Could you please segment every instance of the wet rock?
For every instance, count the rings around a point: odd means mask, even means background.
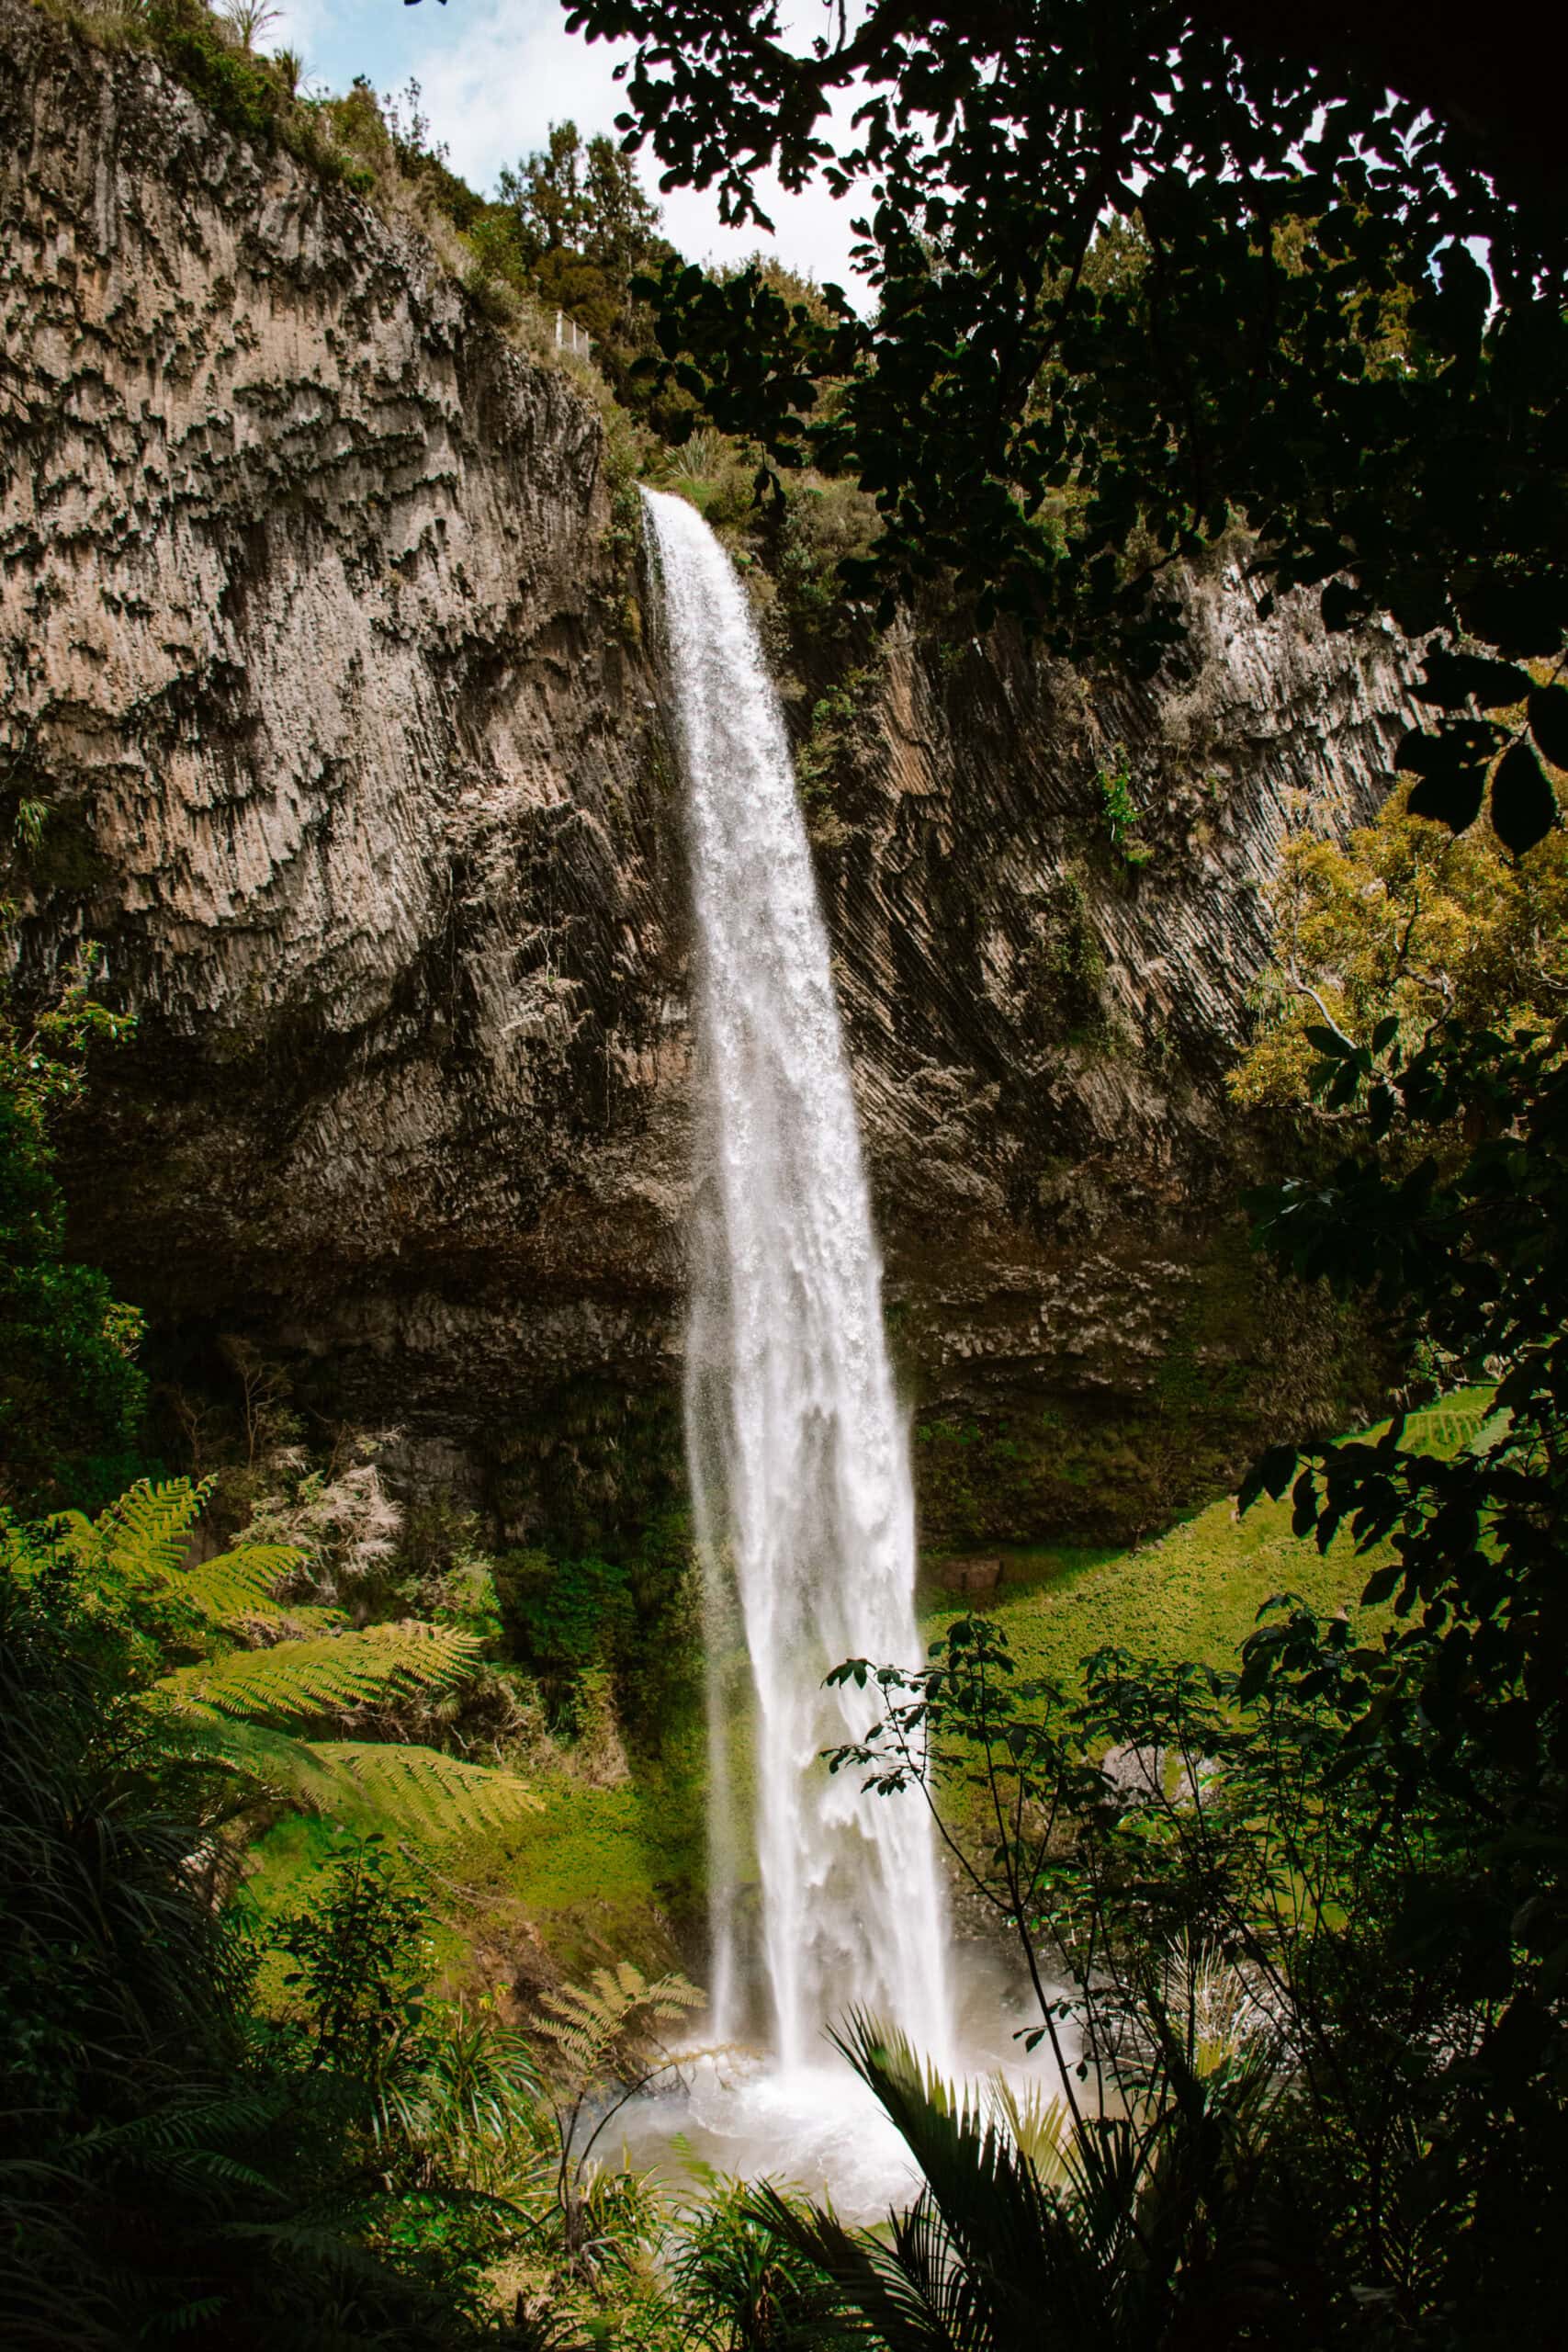
[[[1003,1567],[999,1556],[953,1559],[944,1563],[939,1572],[939,1581],[942,1589],[951,1592],[971,1594],[988,1592],[996,1589],[1002,1580]]]

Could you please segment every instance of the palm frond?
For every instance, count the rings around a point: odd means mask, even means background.
[[[1245,2063],[1269,2057],[1278,2037],[1274,2022],[1257,1991],[1222,1953],[1185,1934],[1178,1938],[1161,1958],[1157,1977],[1147,1987],[1145,2001],[1155,2030],[1156,2065],[1168,2069],[1170,2063],[1200,2082],[1224,2071],[1233,2074]]]
[[[1096,2210],[1103,2227],[1087,2226],[1077,2178],[1079,2152],[1075,2142],[1062,2151],[1075,2176],[1069,2189],[1046,2185],[995,2111],[987,2115],[979,2094],[947,2086],[919,2060],[903,2036],[882,2030],[872,2018],[855,2011],[834,2038],[902,2135],[924,2178],[933,2214],[964,2275],[965,2314],[972,2295],[990,2343],[998,2347],[1037,2342],[1042,2312],[1049,2312],[1062,2348],[1098,2342],[1110,2284],[1123,2251],[1122,2233],[1107,2204]],[[954,2286],[946,2278],[942,2294],[951,2303]],[[934,2294],[938,2282],[932,2277],[924,2290]]]
[[[799,2210],[766,2181],[756,2186],[742,2210],[822,2270],[858,2319],[866,2342],[886,2346],[886,2352],[978,2352],[978,2339],[964,2340],[954,2336],[941,2309],[939,2296],[929,2293],[918,2266],[911,2271],[897,2247],[882,2245],[866,2232],[848,2229],[829,2209],[811,2206]]]
[[[988,2086],[992,2110],[1021,2155],[1029,2162],[1040,2181],[1051,2187],[1063,2187],[1071,2178],[1070,2159],[1075,2124],[1068,2104],[1061,2096],[1050,2096],[1040,2084],[1021,2090],[999,2075]]]

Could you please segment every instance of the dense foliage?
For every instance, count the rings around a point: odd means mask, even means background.
[[[116,1041],[130,1025],[94,995],[91,952],[69,973],[54,1002],[30,1019],[10,1001],[0,1001],[0,1502],[27,1511],[74,1499],[91,1505],[107,1498],[137,1466],[139,1428],[145,1390],[135,1359],[141,1322],[136,1310],[115,1300],[106,1277],[67,1254],[64,1198],[54,1172],[53,1125],[80,1098],[91,1048]]]
[[[174,2334],[195,2346],[453,2346],[485,2341],[532,2352],[622,2339],[671,2352],[714,2317],[713,2278],[694,2307],[652,2253],[684,2246],[674,2211],[641,2179],[605,2165],[605,2132],[626,2098],[669,2067],[665,2033],[702,1998],[678,1975],[649,1980],[626,1964],[548,1994],[529,2019],[493,1999],[444,1999],[435,1987],[433,1905],[442,1882],[381,1805],[385,1826],[340,1843],[304,1905],[266,1917],[246,1896],[233,1764],[189,1734],[149,1677],[170,1622],[189,1623],[164,1579],[106,1571],[103,1556],[7,1525],[0,1568],[0,2333],[19,2346],[125,2346]],[[234,1566],[210,1562],[208,1582],[233,1581]]]
[[[1406,1050],[1392,1013],[1362,1046],[1334,1026],[1312,1029],[1314,1088],[1346,1114],[1352,1148],[1325,1180],[1292,1182],[1256,1201],[1264,1242],[1298,1273],[1369,1293],[1441,1371],[1487,1375],[1490,1418],[1451,1458],[1408,1442],[1398,1417],[1380,1437],[1273,1449],[1240,1497],[1291,1493],[1296,1535],[1379,1552],[1360,1607],[1324,1620],[1287,1595],[1271,1604],[1236,1664],[1152,1666],[1114,1651],[1089,1660],[1080,1687],[1020,1678],[1005,1635],[983,1620],[960,1620],[916,1675],[855,1662],[840,1672],[880,1690],[883,1712],[866,1742],[840,1755],[886,1795],[916,1783],[937,1800],[950,1846],[977,1891],[1019,1937],[1074,2119],[1072,2201],[1089,2194],[1106,2111],[1131,2103],[1133,2156],[1118,2177],[1122,2227],[1164,2249],[1163,2308],[1143,2312],[1131,2342],[1185,2342],[1221,2309],[1273,2341],[1501,2345],[1568,2290],[1568,1920],[1563,1609],[1568,1066],[1562,1026],[1500,1035],[1442,1023]],[[1230,2036],[1248,2086],[1244,2141],[1219,2128],[1198,2146],[1246,2159],[1161,2220],[1199,2098],[1181,2043],[1199,2006],[1170,1976],[1179,1954],[1210,1953],[1229,1975]],[[976,1790],[982,1842],[966,1845],[948,1790]],[[975,2127],[965,2165],[992,2165]],[[1021,2341],[999,2320],[976,2341]]]
[[[1020,1935],[1036,1985],[1039,2020],[1028,2039],[1055,2046],[1069,2110],[1055,2143],[1072,2157],[1066,2181],[1029,2184],[1037,2303],[1088,2342],[1483,2345],[1505,2342],[1562,2291],[1563,2108],[1550,2080],[1501,2082],[1493,2068],[1517,1989],[1444,1928],[1486,1882],[1488,1825],[1431,1779],[1396,1804],[1376,1772],[1348,1769],[1336,1691],[1198,1667],[1150,1668],[1117,1652],[1091,1660],[1082,1684],[1055,1688],[1018,1676],[1004,1638],[976,1621],[954,1629],[923,1675],[886,1682],[881,1730],[847,1758],[890,1789],[930,1770],[973,1776],[992,1817],[963,1859],[976,1890]],[[1010,2274],[1015,2256],[983,2192],[977,2144],[927,2178],[964,2213],[969,2256]],[[1046,2250],[1072,2224],[1100,2234],[1097,2302]],[[968,2340],[956,2329],[942,2342],[1023,2343],[1022,2329],[1004,2317]]]
[[[1080,2116],[1066,2103],[1022,2099],[1004,2084],[953,2086],[929,2070],[905,2043],[860,2016],[851,2018],[840,2044],[904,2137],[926,2184],[915,2204],[880,2233],[847,2229],[829,2209],[799,2214],[764,2188],[751,2208],[782,2242],[821,2265],[873,2339],[894,2352],[1022,2352],[1046,2339],[1074,2352],[1139,2352],[1164,2344],[1324,2341],[1296,2326],[1321,2320],[1292,2290],[1303,2270],[1301,2215],[1288,2236],[1280,2228],[1280,2179],[1263,2147],[1269,2085],[1231,2030],[1213,2031],[1201,1980],[1190,1971],[1186,2002],[1146,2004],[1147,2047],[1120,2071],[1120,2110]]]
[[[1312,1074],[1322,1061],[1307,1033],[1328,1024],[1356,1046],[1365,1046],[1388,1018],[1407,1055],[1445,1021],[1510,1034],[1517,1027],[1547,1028],[1568,1009],[1568,838],[1557,831],[1522,858],[1510,857],[1484,825],[1456,836],[1437,821],[1411,814],[1407,786],[1392,794],[1373,823],[1337,842],[1311,831],[1311,815],[1288,843],[1269,897],[1275,926],[1274,960],[1261,991],[1259,1032],[1230,1078],[1237,1102],[1305,1107],[1313,1102]],[[1336,1123],[1348,1114],[1337,1106],[1318,1115]]]
[[[1507,1996],[1496,2039],[1476,2062],[1501,2098],[1549,2081],[1560,2097],[1568,2053],[1559,2000],[1568,1957],[1567,1850],[1568,1624],[1562,1607],[1568,1421],[1568,1073],[1563,1026],[1502,1035],[1447,1023],[1408,1056],[1385,1023],[1363,1048],[1328,1029],[1316,1032],[1318,1091],[1359,1104],[1357,1146],[1323,1183],[1293,1182],[1258,1203],[1267,1243],[1293,1267],[1343,1287],[1374,1288],[1386,1311],[1451,1364],[1484,1366],[1495,1375],[1495,1419],[1481,1441],[1442,1464],[1403,1446],[1397,1420],[1381,1442],[1274,1449],[1242,1493],[1292,1490],[1297,1531],[1325,1544],[1345,1525],[1360,1546],[1388,1540],[1396,1556],[1367,1587],[1369,1602],[1393,1601],[1394,1623],[1373,1644],[1299,1615],[1253,1636],[1243,1688],[1280,1677],[1289,1689],[1330,1693],[1344,1732],[1345,1770],[1372,1776],[1396,1812],[1432,1788],[1463,1808],[1483,1840],[1484,1867],[1458,1900],[1434,1896],[1428,1932]],[[1470,1147],[1457,1166],[1389,1147],[1457,1127]]]
[[[664,366],[723,427],[755,437],[770,468],[848,471],[876,497],[882,536],[850,577],[884,606],[945,567],[979,614],[1019,613],[1064,648],[1119,637],[1125,653],[1152,666],[1179,632],[1165,571],[1242,522],[1258,539],[1258,567],[1275,586],[1320,585],[1330,627],[1386,608],[1409,634],[1482,639],[1503,662],[1435,650],[1427,692],[1442,720],[1402,755],[1423,776],[1419,807],[1460,829],[1475,818],[1490,776],[1493,821],[1509,848],[1528,848],[1554,820],[1540,756],[1558,761],[1568,735],[1568,690],[1555,682],[1568,616],[1568,475],[1563,454],[1568,221],[1559,174],[1400,75],[1390,92],[1384,43],[1296,25],[1282,42],[1260,17],[1155,0],[1023,0],[998,8],[830,10],[824,33],[793,45],[777,0],[571,0],[569,19],[592,36],[632,36],[626,144],[652,149],[670,185],[717,186],[727,218],[762,222],[756,175],[770,165],[791,190],[816,177],[866,202],[858,256],[875,297],[867,317],[832,288],[823,308],[784,300],[755,268],[726,282],[670,260],[657,288]],[[1485,30],[1448,21],[1449,42],[1485,51]],[[829,114],[835,98],[855,111],[841,133]]]
[[[492,1821],[506,1821],[533,1802],[515,1780],[402,1740],[328,1738],[412,1699],[447,1691],[474,1675],[479,1644],[461,1628],[408,1621],[352,1628],[344,1610],[282,1598],[301,1562],[289,1547],[250,1543],[194,1564],[188,1556],[209,1489],[183,1480],[135,1487],[91,1521],[73,1511],[30,1527],[0,1524],[0,1570],[23,1586],[74,1573],[95,1595],[98,1610],[123,1632],[125,1667],[139,1702],[158,1724],[168,1752],[203,1759],[233,1780],[237,1807],[263,1799],[398,1825],[408,1836],[440,1840]]]
[[[116,2346],[175,2331],[191,2344],[433,2345],[457,2340],[474,2318],[474,2254],[446,2264],[392,2253],[394,2213],[374,2150],[373,2082],[331,2030],[330,2007],[306,2000],[299,2026],[270,2026],[253,2005],[258,1951],[242,1909],[213,1902],[211,1872],[220,1859],[222,1801],[206,1777],[170,1751],[133,1692],[132,1634],[82,1575],[57,1559],[35,1577],[0,1577],[0,1724],[6,1795],[0,1823],[0,2034],[6,2039],[5,2108],[0,2121],[0,2321],[8,2344]],[[359,1985],[374,1984],[377,1940],[338,1904],[323,1924]]]

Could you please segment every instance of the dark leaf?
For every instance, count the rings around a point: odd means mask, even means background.
[[[1402,742],[1398,755],[1400,767],[1412,770],[1420,777],[1409,797],[1409,812],[1444,823],[1455,833],[1467,829],[1479,815],[1485,786],[1485,759],[1495,731],[1490,727],[1463,722],[1433,734],[1413,733]],[[1485,748],[1478,754],[1474,738],[1483,735]]]
[[[1502,730],[1490,720],[1460,719],[1433,729],[1413,729],[1403,738],[1395,752],[1394,765],[1400,770],[1424,777],[1450,774],[1456,763],[1483,763],[1493,755],[1502,738]]]
[[[1560,582],[1506,582],[1494,579],[1460,598],[1460,610],[1467,628],[1474,635],[1516,654],[1553,654],[1559,650],[1568,616],[1567,602]]]
[[[1522,854],[1545,837],[1556,822],[1556,803],[1552,789],[1529,746],[1521,739],[1511,745],[1497,765],[1492,785],[1491,809],[1493,826],[1500,841],[1516,854]]]
[[[1356,627],[1372,610],[1372,599],[1362,590],[1351,583],[1341,581],[1331,581],[1323,589],[1321,598],[1322,617],[1325,628],[1331,632],[1341,632]]]
[[[1298,1455],[1295,1447],[1280,1444],[1269,1448],[1250,1468],[1238,1492],[1239,1508],[1245,1512],[1265,1491],[1276,1500],[1283,1496],[1294,1472]]]
[[[1530,731],[1542,754],[1553,767],[1568,769],[1568,688],[1558,684],[1535,688],[1529,695],[1529,711]]]
[[[1455,243],[1446,247],[1436,259],[1438,284],[1424,291],[1412,308],[1414,322],[1438,347],[1462,360],[1472,358],[1479,345],[1492,294],[1490,277],[1464,244]]]
[[[1472,695],[1483,708],[1509,705],[1522,701],[1531,689],[1528,673],[1517,665],[1474,655],[1439,651],[1427,658],[1425,683],[1415,689],[1416,699],[1447,709],[1461,709]]]
[[[1394,1091],[1384,1081],[1381,1081],[1371,1091],[1366,1108],[1370,1130],[1374,1139],[1380,1139],[1389,1133],[1398,1104]]]

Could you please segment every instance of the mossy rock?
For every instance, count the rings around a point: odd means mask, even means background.
[[[1344,1427],[1375,1410],[1392,1365],[1364,1320],[1337,1304],[1324,1287],[1281,1282],[1248,1250],[1240,1224],[1223,1229],[1193,1261],[1190,1286],[1140,1388],[1089,1389],[1083,1382],[1051,1392],[1021,1381],[934,1402],[915,1415],[913,1456],[919,1523],[926,1543],[955,1549],[998,1544],[1135,1542],[1235,1485],[1250,1459],[1275,1439]]]

